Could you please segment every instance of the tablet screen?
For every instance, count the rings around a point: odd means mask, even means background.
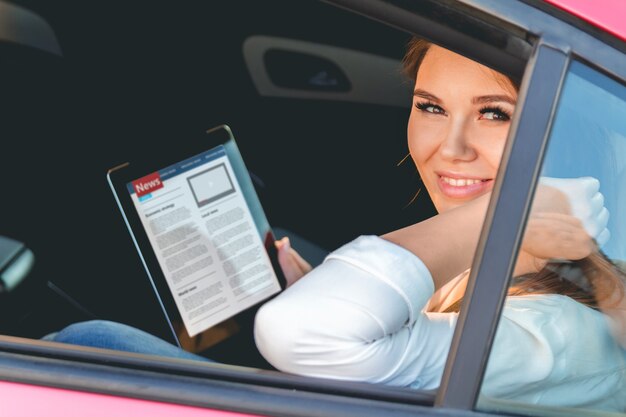
[[[246,202],[245,193],[238,182],[224,145],[215,148],[179,162],[126,184],[127,188],[157,259],[189,336],[193,337],[220,322],[254,305],[280,291],[280,285],[265,248],[265,243],[255,223],[254,215]]]

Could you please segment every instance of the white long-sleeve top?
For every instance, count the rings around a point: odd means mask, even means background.
[[[363,236],[330,254],[323,263],[259,310],[255,325],[256,344],[263,355],[278,370],[303,375],[429,389],[439,386],[458,314],[425,311],[434,290],[431,274],[419,258],[403,248],[376,236]],[[482,391],[482,395],[534,404],[592,408],[622,411],[626,410],[626,357],[624,351],[611,337],[606,316],[567,297],[556,295],[508,296],[488,365]]]

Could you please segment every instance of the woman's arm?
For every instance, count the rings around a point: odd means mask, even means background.
[[[436,290],[467,269],[471,264],[480,234],[491,194],[487,194],[470,202],[421,222],[387,234],[381,237],[408,250],[421,259],[430,271]]]
[[[301,257],[299,253],[292,248],[288,237],[283,237],[282,239],[275,242],[275,246],[277,250],[279,263],[287,282],[287,287],[289,287],[306,274],[312,270],[311,265]]]
[[[593,238],[605,242],[610,235],[606,227],[608,220],[608,212],[604,206],[604,200],[599,190],[599,181],[586,177],[573,179],[543,179],[537,187],[514,275],[536,272],[545,266],[549,259],[559,259],[578,260],[590,255],[595,249]],[[383,238],[407,249],[420,258],[431,272],[436,290],[470,267],[475,251],[491,194],[487,194],[468,203],[440,214],[420,223],[383,235]]]
[[[375,236],[363,236],[330,254],[324,262],[281,294],[261,307],[256,316],[255,337],[258,349],[270,363],[280,370],[303,375],[427,388],[435,388],[439,383],[453,331],[456,315],[446,314],[426,314],[422,311],[433,292],[433,281],[427,268],[416,256],[401,247]]]
[[[306,375],[427,388],[434,388],[438,385],[446,358],[456,319],[456,314],[430,314],[422,311],[434,290],[470,266],[488,203],[489,194],[476,200],[420,223],[388,234],[381,238],[373,236],[361,237],[329,255],[325,262],[260,309],[256,316],[255,337],[259,350],[272,365],[283,371]]]

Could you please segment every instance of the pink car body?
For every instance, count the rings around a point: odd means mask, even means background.
[[[252,415],[200,408],[188,406],[105,395],[14,383],[0,382],[0,401],[3,415],[15,417],[40,416],[60,417],[79,416],[106,417],[120,415],[162,417],[176,416],[181,417],[253,417]]]
[[[624,18],[626,15],[626,3],[621,0],[600,0],[596,1],[578,0],[544,0],[544,1],[564,10],[571,14],[588,22],[617,37],[622,40],[626,41],[626,21]]]
[[[95,393],[0,381],[0,415],[13,417],[32,416],[63,417],[74,416],[113,416],[118,415],[141,416],[218,417],[253,416],[247,414],[146,400],[142,399],[127,398]],[[545,2],[589,23],[622,41],[626,41],[626,0],[544,0]]]

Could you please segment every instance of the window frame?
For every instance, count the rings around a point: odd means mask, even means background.
[[[224,366],[201,366],[197,364],[75,346],[61,347],[52,343],[0,336],[0,379],[10,381],[243,412],[288,415],[380,415],[381,411],[392,411],[397,415],[455,415],[457,410],[474,410],[482,379],[508,287],[510,274],[521,238],[560,91],[570,60],[577,59],[625,83],[626,79],[626,55],[584,31],[533,6],[534,0],[507,2],[496,0],[388,0],[323,0],[337,6],[346,8],[400,29],[431,39],[444,46],[511,74],[523,77],[518,110],[510,131],[502,163],[473,265],[467,295],[462,307],[441,386],[437,393],[325,380]],[[482,41],[462,31],[423,16],[424,7],[437,7],[467,14],[467,24],[475,28],[473,34],[480,38],[495,32],[502,34],[507,45],[504,49],[487,47]],[[476,356],[482,359],[473,366],[467,366]],[[557,65],[558,73],[550,72],[553,63]],[[476,334],[484,335],[477,345]]]

